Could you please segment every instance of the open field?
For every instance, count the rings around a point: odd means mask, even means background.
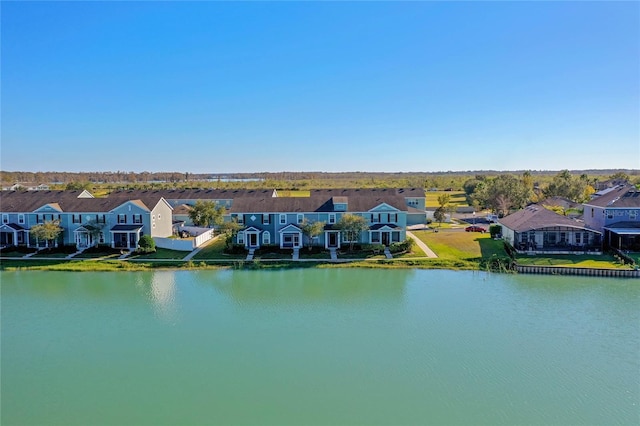
[[[452,207],[464,207],[468,206],[466,195],[463,191],[426,191],[426,208],[435,208],[439,207],[438,198],[441,194],[446,194],[450,196],[450,200],[448,205]]]

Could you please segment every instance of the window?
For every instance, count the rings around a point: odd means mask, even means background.
[[[242,232],[238,232],[237,237],[237,243],[240,244],[244,244],[244,233]]]
[[[371,216],[371,223],[379,223],[380,221],[379,214],[377,213],[372,213]]]
[[[264,231],[266,232],[263,232],[263,244],[267,245],[270,244],[270,233],[268,231]]]
[[[237,216],[238,220],[238,224],[244,224],[244,215],[242,214],[240,214]]]
[[[43,223],[43,215],[37,214],[36,215],[36,223],[40,224]]]
[[[7,224],[9,221],[8,214],[3,214],[2,217],[2,222],[3,224]]]
[[[594,215],[594,208],[591,208],[591,216],[593,219]]]
[[[117,224],[126,224],[127,222],[126,218],[126,214],[118,214]]]
[[[141,224],[142,222],[142,215],[140,214],[134,214],[133,217],[133,223],[136,224]]]
[[[397,213],[392,213],[394,214],[389,214],[389,222],[393,223],[397,222]]]
[[[263,214],[262,221],[262,223],[266,225],[270,224],[270,215],[266,214]]]
[[[331,224],[335,224],[336,222],[336,217],[335,213],[330,213],[328,223]]]
[[[81,223],[81,215],[79,214],[73,214],[72,217],[72,223],[76,224],[77,223]]]
[[[99,223],[106,223],[106,217],[103,213],[103,215],[96,215],[96,222]]]
[[[25,218],[24,214],[19,214],[18,217],[18,223],[20,224],[24,224],[25,222]]]
[[[105,243],[104,234],[105,233],[101,232],[99,234],[99,242],[100,244],[104,244]]]
[[[581,244],[581,233],[579,232],[575,234],[575,243],[577,244]]]
[[[302,223],[304,219],[304,215],[302,214],[297,214],[297,223],[300,224]]]
[[[376,231],[375,231],[371,233],[371,243],[379,243],[380,241],[380,232]]]
[[[282,226],[282,224],[286,224],[286,214],[280,214],[279,217],[279,222]]]

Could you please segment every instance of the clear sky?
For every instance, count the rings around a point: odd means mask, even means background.
[[[1,169],[12,171],[181,171],[198,172],[323,171],[412,171],[621,168],[640,168],[640,3],[636,2],[42,2],[1,2]]]

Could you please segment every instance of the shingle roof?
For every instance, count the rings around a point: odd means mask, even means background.
[[[17,213],[32,212],[48,204],[54,205],[64,212],[108,212],[128,201],[133,201],[137,204],[145,208],[153,208],[161,198],[159,197],[149,197],[145,200],[133,200],[118,198],[77,198],[83,191],[0,191],[0,211],[7,213]]]
[[[629,185],[623,185],[625,186],[620,186],[615,189],[608,192],[585,203],[585,205],[600,207],[623,208],[627,207],[640,208],[640,191],[633,186]]]
[[[392,194],[404,197],[425,197],[425,191],[421,188],[346,188],[342,189],[314,189],[310,191],[311,195],[345,196],[364,195],[373,195]]]
[[[295,212],[303,213],[308,212],[335,212],[332,200],[333,195],[319,194],[312,192],[311,197],[263,198],[239,198],[235,199],[230,210],[231,213],[253,213],[274,212],[278,213]],[[408,211],[403,197],[392,193],[386,194],[371,194],[367,195],[359,194],[347,197],[347,212],[365,212],[383,203],[385,203],[401,211]]]
[[[582,228],[586,229],[583,222],[557,214],[539,205],[531,205],[526,208],[498,220],[498,222],[502,225],[517,232],[522,232],[544,228],[557,226]]]

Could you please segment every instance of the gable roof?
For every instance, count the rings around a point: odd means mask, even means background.
[[[118,198],[78,198],[82,195],[82,191],[0,191],[0,211],[4,213],[24,213],[33,212],[46,205],[55,206],[56,210],[63,212],[75,212],[79,213],[90,212],[108,212],[131,200]],[[147,197],[147,199],[139,199],[135,202],[149,210],[153,208],[161,199],[161,197]]]
[[[640,208],[640,190],[631,185],[622,185],[610,191],[585,203],[585,205],[609,208]]]
[[[232,200],[239,197],[272,197],[274,190],[268,189],[187,189],[161,189],[159,190],[126,190],[114,191],[107,196],[110,198],[114,197],[127,198],[129,199],[134,198],[144,199],[151,196],[162,197],[168,200]]]
[[[557,226],[579,228],[595,232],[594,230],[586,228],[583,222],[560,215],[541,206],[533,204],[519,211],[498,220],[498,223],[516,232],[521,232]]]

